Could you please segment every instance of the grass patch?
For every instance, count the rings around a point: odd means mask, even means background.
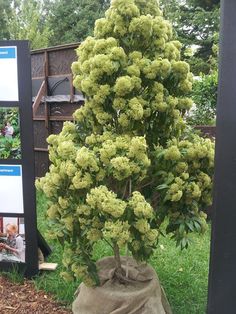
[[[38,228],[41,233],[45,238],[52,249],[52,254],[47,258],[47,262],[53,262],[58,263],[58,268],[54,271],[43,271],[37,276],[33,280],[37,289],[39,290],[43,290],[48,293],[52,293],[56,300],[69,305],[72,303],[75,291],[76,291],[80,283],[79,281],[75,282],[67,282],[62,279],[60,275],[63,269],[62,264],[62,248],[60,244],[47,238],[47,234],[48,230],[45,222],[46,206],[46,200],[43,194],[37,193],[37,218]]]
[[[168,237],[161,237],[158,249],[155,252],[150,261],[150,263],[155,269],[164,288],[171,305],[174,314],[203,314],[206,310],[208,271],[210,244],[210,229],[203,235],[193,235],[193,243],[188,250],[182,251],[175,247],[175,243]],[[74,294],[80,283],[79,281],[71,283],[66,282],[59,276],[62,269],[61,256],[62,258],[62,250],[59,243],[48,241],[54,251],[48,259],[48,261],[56,262],[59,266],[55,272],[44,272],[35,278],[34,282],[37,289],[42,289],[46,292],[52,293],[56,299],[69,305],[73,300]],[[41,233],[46,237],[47,228],[45,222],[45,207],[46,203],[42,194],[37,194],[38,227]],[[94,257],[98,259],[112,254],[111,248],[105,243],[101,241],[96,246]]]
[[[159,247],[151,258],[150,263],[155,269],[164,288],[172,308],[174,314],[204,314],[206,311],[208,276],[209,263],[210,241],[210,229],[203,235],[193,235],[193,242],[188,249],[181,252],[180,249],[176,248],[175,243],[169,237],[163,238],[162,236]]]
[[[11,281],[12,283],[19,284],[23,284],[25,279],[24,276],[25,275],[21,272],[19,270],[17,266],[15,268],[14,264],[11,271],[4,271],[0,273],[1,275],[1,276],[5,277]]]

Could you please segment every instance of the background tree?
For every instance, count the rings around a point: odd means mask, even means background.
[[[194,82],[193,87],[192,98],[195,104],[195,109],[193,110],[188,118],[188,122],[194,126],[199,125],[215,125],[216,113],[217,96],[218,82],[218,72],[215,71],[210,74],[206,75],[201,75],[199,79]]]
[[[0,10],[1,14],[0,25],[0,40],[6,40],[10,38],[10,35],[8,27],[8,20],[12,14],[11,1],[1,0],[0,1]]]
[[[218,42],[220,0],[190,0],[178,1],[174,0],[172,1],[161,1],[164,9],[164,13],[166,17],[171,20],[175,27],[175,30],[179,40],[183,43],[183,49],[182,54],[186,60],[190,63],[191,69],[195,75],[199,75],[200,72],[207,74],[212,68],[216,69],[217,50]],[[195,53],[191,53],[189,49],[185,48],[193,48]]]
[[[54,30],[54,35],[50,41],[50,45],[56,45],[61,44],[81,41],[89,35],[91,35],[93,30],[95,20],[102,16],[105,10],[109,4],[108,0],[57,0],[51,5],[49,22],[50,28]]]
[[[24,0],[20,1],[14,0],[11,5],[12,7],[12,14],[8,20],[8,30],[10,39],[25,39],[29,40],[31,45],[31,49],[35,49],[44,47],[48,47],[49,39],[53,33],[49,28],[46,19],[43,3],[39,1],[33,0]]]

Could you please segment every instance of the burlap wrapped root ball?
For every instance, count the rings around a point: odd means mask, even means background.
[[[96,287],[87,287],[83,282],[77,291],[75,300],[72,308],[74,314],[172,314],[170,307],[155,271],[152,267],[144,263],[138,264],[134,259],[130,258],[121,257],[122,267],[123,271],[128,273],[127,281],[121,284],[118,280],[114,278],[115,268],[115,261],[113,257],[105,257],[97,262],[97,266],[99,271],[100,286]]]

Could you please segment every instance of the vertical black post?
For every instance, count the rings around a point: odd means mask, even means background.
[[[220,45],[220,60],[219,83],[218,96],[217,119],[216,147],[215,170],[214,193],[214,212],[212,226],[212,237],[209,282],[208,303],[207,314],[236,314],[236,0],[223,0],[221,3],[221,22]]]
[[[37,231],[36,208],[35,182],[34,163],[33,125],[32,104],[32,89],[31,66],[31,58],[28,41],[16,41],[18,52],[18,60],[19,58],[18,66],[19,88],[19,103],[21,127],[21,137],[22,161],[21,159],[23,175],[23,186],[25,228],[26,244],[26,276],[31,277],[38,273],[38,254]]]

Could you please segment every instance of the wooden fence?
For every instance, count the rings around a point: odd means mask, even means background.
[[[48,169],[49,165],[48,152],[46,138],[51,134],[57,134],[62,130],[63,121],[72,120],[72,114],[83,102],[83,96],[74,90],[72,82],[71,63],[76,60],[76,54],[75,49],[78,47],[79,43],[74,44],[59,46],[45,49],[37,50],[31,52],[32,73],[33,116],[34,128],[35,173],[38,178],[44,175]]]

